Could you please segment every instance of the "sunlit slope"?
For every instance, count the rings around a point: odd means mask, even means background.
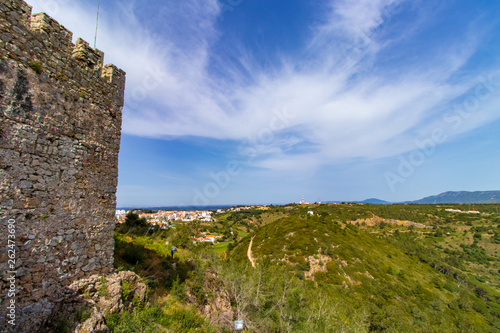
[[[386,323],[396,320],[425,327],[441,328],[441,331],[470,330],[489,332],[493,326],[500,329],[498,300],[485,299],[479,295],[474,285],[459,281],[454,276],[444,274],[421,260],[417,255],[408,255],[398,246],[389,241],[389,237],[398,237],[399,230],[394,235],[372,234],[367,230],[362,230],[355,226],[336,222],[330,215],[325,214],[319,215],[301,214],[286,217],[262,227],[241,241],[233,250],[231,256],[233,260],[250,263],[248,257],[250,240],[253,239],[251,253],[257,265],[270,263],[279,266],[290,266],[294,271],[296,276],[307,281],[314,288],[324,288],[325,292],[342,298],[342,302],[347,302],[365,311],[370,312],[375,326],[370,329],[377,330],[387,327]],[[401,233],[410,233],[409,229],[402,229]]]
[[[235,260],[247,260],[247,252],[250,239],[253,237],[252,255],[258,262],[267,257],[274,261],[284,261],[301,269],[307,268],[307,263],[326,267],[326,273],[323,268],[311,276],[314,281],[330,284],[342,284],[346,282],[348,287],[366,284],[394,283],[401,280],[418,279],[421,283],[440,275],[432,269],[420,264],[417,258],[413,258],[405,254],[402,250],[383,239],[350,225],[344,226],[332,221],[326,217],[311,216],[306,218],[291,216],[265,226],[242,241],[235,249],[233,253]]]

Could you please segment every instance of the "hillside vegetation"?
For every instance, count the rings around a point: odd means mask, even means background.
[[[249,332],[493,332],[500,331],[500,216],[495,205],[477,205],[473,207],[456,205],[371,205],[343,204],[339,205],[293,205],[272,207],[266,211],[253,209],[216,215],[217,223],[188,223],[167,231],[140,227],[120,227],[116,233],[115,265],[120,269],[131,269],[144,277],[150,288],[150,304],[131,313],[108,319],[113,332],[230,332],[236,319],[243,319]],[[195,244],[189,237],[204,230],[228,235],[222,244],[217,245]],[[173,243],[180,249],[172,260],[169,250]],[[252,268],[249,257],[257,264]]]

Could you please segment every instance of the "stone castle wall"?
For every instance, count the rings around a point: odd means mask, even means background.
[[[73,45],[71,33],[46,14],[31,15],[31,7],[21,0],[0,0],[0,271],[0,327],[11,327],[4,320],[9,320],[7,306],[13,298],[16,303],[16,330],[29,332],[51,315],[64,296],[66,286],[78,279],[86,278],[94,274],[106,274],[113,270],[113,237],[121,121],[125,81],[125,73],[113,65],[103,65],[103,52],[89,47],[88,43],[80,39]],[[9,297],[9,289],[13,281],[11,271],[15,271],[16,297]],[[8,247],[9,231],[13,232],[15,247]],[[7,260],[15,253],[15,262]]]

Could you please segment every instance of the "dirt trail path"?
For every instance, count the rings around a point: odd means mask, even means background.
[[[255,237],[252,237],[248,248],[247,253],[248,258],[250,261],[253,268],[256,268],[255,260],[252,255],[252,250],[251,250],[253,242],[253,238]]]

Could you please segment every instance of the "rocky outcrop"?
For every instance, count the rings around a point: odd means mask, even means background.
[[[132,311],[134,307],[145,302],[147,287],[135,273],[123,271],[105,276],[96,275],[73,282],[67,289],[64,298],[56,305],[56,310],[47,320],[40,331],[44,332],[52,332],[61,326],[61,320],[64,321],[67,328],[76,333],[92,332],[99,333],[103,333],[108,331],[106,324],[105,316],[124,311]]]
[[[309,271],[304,272],[305,278],[307,279],[314,280],[314,275],[318,272],[327,272],[327,268],[326,266],[327,262],[333,260],[329,256],[321,254],[321,251],[318,255],[318,258],[315,258],[315,256],[309,256],[308,258],[304,259],[309,263],[310,267]]]
[[[382,224],[383,223],[399,226],[412,226],[416,228],[426,229],[424,228],[432,229],[433,227],[432,226],[428,226],[423,224],[410,221],[397,220],[391,219],[386,219],[379,217],[375,216],[371,218],[361,219],[359,219],[355,221],[347,221],[347,223],[352,224],[362,225],[364,224],[368,226],[377,226]]]
[[[224,284],[213,271],[208,270],[205,272],[202,289],[204,294],[202,298],[204,300],[200,303],[200,298],[195,296],[193,290],[193,286],[188,283],[187,291],[188,299],[191,303],[196,304],[201,314],[205,316],[213,325],[222,327],[223,326],[230,327],[234,320],[234,311],[231,306],[231,300],[229,292],[224,288]]]

